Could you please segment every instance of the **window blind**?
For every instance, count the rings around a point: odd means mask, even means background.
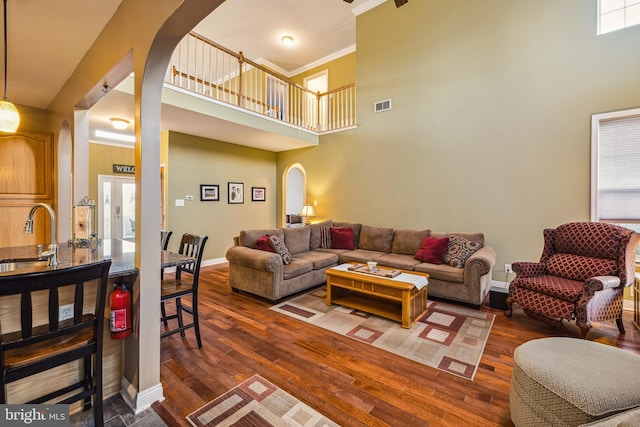
[[[598,192],[597,190],[599,220],[635,220],[640,221],[640,115],[602,121],[599,126],[598,163]]]

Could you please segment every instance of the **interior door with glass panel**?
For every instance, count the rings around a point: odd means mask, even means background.
[[[103,175],[98,175],[98,213],[99,235],[106,239],[118,239],[135,240],[135,202],[136,190],[135,179],[131,177],[123,177]]]

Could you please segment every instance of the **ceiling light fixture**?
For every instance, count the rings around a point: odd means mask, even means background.
[[[4,0],[4,93],[3,98],[0,102],[0,131],[5,132],[10,132],[12,133],[16,131],[20,123],[20,115],[15,105],[8,100],[6,95],[7,91],[7,0]]]
[[[292,36],[286,35],[281,38],[281,40],[282,42],[285,47],[289,47],[294,43],[294,39]]]
[[[111,123],[114,128],[120,130],[126,129],[129,125],[129,121],[125,119],[119,118],[110,118]]]
[[[130,142],[132,143],[136,141],[136,137],[133,135],[126,135],[119,133],[111,132],[100,130],[96,130],[94,135],[98,138],[105,138],[115,140],[117,141]]]

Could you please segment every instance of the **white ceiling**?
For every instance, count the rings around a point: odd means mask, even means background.
[[[340,0],[228,0],[197,26],[193,31],[234,51],[242,51],[247,58],[273,66],[286,75],[293,75],[336,54],[355,50],[355,16],[387,0],[355,0],[350,4]],[[93,42],[116,11],[122,0],[8,0],[8,78],[7,97],[17,104],[46,109],[62,87]],[[110,130],[108,117],[123,117],[133,122],[133,98],[114,89],[90,110],[91,136],[96,128]],[[229,132],[219,120],[215,123],[206,123],[213,118],[194,114],[189,127],[201,132],[200,136],[218,139]],[[180,130],[186,113],[177,114],[175,109],[164,108],[161,129]],[[285,48],[279,41],[284,34],[292,36],[295,41],[291,47]],[[133,126],[129,126],[123,133],[133,134]]]

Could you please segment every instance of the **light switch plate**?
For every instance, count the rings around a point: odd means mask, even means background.
[[[185,203],[184,199],[176,199],[175,202],[175,206],[184,206],[184,201]]]

